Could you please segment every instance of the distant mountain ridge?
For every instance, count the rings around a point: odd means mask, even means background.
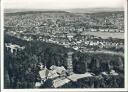
[[[82,9],[79,8],[75,9],[71,9],[67,10],[68,12],[77,13],[92,13],[105,12],[109,12],[120,11],[124,11],[124,9],[118,8],[90,8]]]
[[[19,15],[30,14],[43,13],[68,13],[70,12],[62,11],[19,11],[21,12],[15,11],[17,12],[5,12],[6,15],[9,15],[7,14],[12,15]]]
[[[54,13],[70,13],[68,12],[73,13],[92,13],[103,12],[107,12],[120,11],[124,11],[124,9],[120,8],[76,8],[74,9],[6,9],[5,8],[4,13],[12,13],[25,12],[32,12],[30,13],[35,12],[40,12],[44,13],[42,12],[47,13],[45,12]]]

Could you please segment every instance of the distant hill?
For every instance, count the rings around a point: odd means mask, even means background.
[[[68,13],[70,12],[62,11],[38,11],[32,10],[34,11],[21,11],[9,12],[5,12],[6,15],[19,15],[30,14],[43,13]]]
[[[64,10],[72,13],[94,13],[103,12],[107,12],[120,11],[124,11],[124,9],[118,8],[86,8],[84,9],[78,8],[74,9],[70,9]]]
[[[57,13],[69,12],[74,13],[90,13],[103,12],[107,12],[120,11],[124,11],[124,9],[120,8],[77,8],[73,9],[5,9],[4,12],[6,13],[10,13],[23,12],[33,12],[31,11],[38,12],[45,12],[46,13],[47,12],[52,13],[56,12]]]
[[[50,31],[53,27],[55,31],[56,30],[56,26],[57,24],[60,28],[59,30],[63,31],[64,30],[60,27],[68,27],[68,26],[72,27],[76,29],[85,28],[85,29],[92,28],[96,29],[101,28],[116,28],[120,30],[124,30],[124,11],[120,11],[122,10],[120,9],[119,8],[117,12],[116,10],[118,9],[109,9],[111,8],[107,9],[94,9],[96,10],[88,9],[82,9],[84,10],[83,13],[78,10],[74,10],[78,12],[74,13],[71,11],[64,9],[66,10],[28,10],[30,11],[25,10],[21,10],[17,11],[15,10],[12,12],[5,12],[5,26],[17,26],[17,25],[21,26],[34,27],[38,25],[40,28],[40,25],[44,25],[45,24]],[[27,30],[28,32],[33,30],[33,32],[35,32],[33,28],[32,29],[32,30],[28,28]],[[17,30],[23,30],[21,29],[23,28],[19,29]],[[12,16],[16,16],[17,17],[12,17]],[[43,28],[39,29],[42,30],[42,29]],[[50,17],[50,21],[49,19]],[[53,26],[54,24],[54,28]],[[81,13],[78,13],[79,12]],[[21,16],[22,15],[24,16]]]
[[[113,11],[109,12],[111,11],[107,12],[108,11],[104,12],[99,12],[89,13],[85,13],[87,16],[87,14],[93,16],[98,17],[102,17],[107,16],[105,17],[112,16],[114,13],[115,15],[120,14],[124,16],[124,11]]]
[[[24,13],[22,12],[28,13],[26,12],[31,13],[37,13],[35,12],[44,13],[67,13],[69,12],[64,10],[60,10],[50,9],[51,10],[47,9],[6,9],[5,8],[4,13]]]

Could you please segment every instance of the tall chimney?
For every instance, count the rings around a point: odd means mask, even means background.
[[[73,72],[73,67],[72,60],[72,56],[73,52],[68,52],[67,65],[67,71],[70,76]]]

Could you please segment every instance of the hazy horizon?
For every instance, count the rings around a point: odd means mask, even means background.
[[[109,8],[122,9],[124,8],[124,4],[125,0],[5,0],[3,1],[4,9],[47,9],[45,10],[49,9],[54,10],[58,9],[56,10],[71,9],[80,9],[95,8]]]
[[[52,9],[48,8],[44,9],[45,8],[4,8],[5,10],[8,9],[19,9],[23,10],[21,9],[28,10],[32,10],[30,9],[39,10],[62,10],[75,9],[121,9],[119,10],[123,9],[122,10],[125,8],[121,7],[119,8],[115,7],[117,8],[109,7],[95,7],[91,8],[90,7],[86,8],[66,8],[60,9],[56,8],[54,9],[50,8]]]

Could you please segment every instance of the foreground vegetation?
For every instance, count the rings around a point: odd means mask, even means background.
[[[88,69],[89,72],[93,72],[95,75],[99,75],[102,72],[109,72],[111,68],[110,68],[108,63],[111,63],[111,65],[116,72],[119,73],[118,82],[116,82],[117,86],[114,85],[110,87],[124,87],[123,85],[124,83],[124,66],[120,67],[120,65],[124,65],[124,57],[122,56],[108,54],[104,54],[86,53],[81,53],[70,48],[65,48],[65,47],[54,44],[44,42],[36,41],[31,41],[29,42],[22,40],[16,38],[8,35],[5,35],[5,43],[8,43],[17,44],[21,46],[25,46],[25,49],[12,54],[12,53],[5,48],[4,55],[5,59],[4,60],[5,79],[5,88],[33,88],[35,83],[35,82],[40,80],[40,75],[39,77],[38,71],[40,70],[38,66],[41,61],[49,70],[50,65],[63,66],[66,68],[67,68],[67,53],[70,51],[74,52],[73,57],[73,69],[75,73],[83,73],[87,71],[86,69]],[[64,88],[67,88],[74,87],[69,85],[75,85],[71,83],[70,83],[66,85],[65,84]],[[110,80],[116,79],[114,78],[116,77],[111,77],[109,82],[114,82]],[[81,65],[85,64],[86,63],[88,64],[87,68]],[[81,79],[76,83],[74,84],[80,84],[78,83],[85,79]],[[96,86],[99,87],[108,87],[101,84],[102,86]],[[97,66],[97,62],[99,62],[99,66]],[[79,64],[79,66],[75,66],[78,64]],[[94,79],[98,81],[95,77]],[[79,67],[82,67],[80,70]],[[120,85],[121,85],[123,86],[119,86]]]

